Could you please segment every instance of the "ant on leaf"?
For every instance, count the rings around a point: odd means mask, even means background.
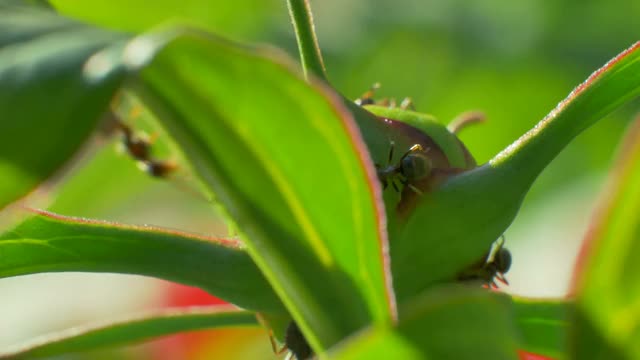
[[[122,146],[129,156],[138,162],[138,167],[143,171],[156,178],[167,178],[178,169],[177,163],[171,160],[160,160],[155,158],[152,154],[152,148],[157,138],[157,135],[148,136],[144,133],[135,131],[132,127],[127,124],[117,115],[118,111],[116,108],[121,108],[128,105],[131,107],[127,118],[137,118],[141,111],[141,105],[137,104],[131,104],[119,94],[114,100],[112,104],[113,109],[110,113],[110,119],[112,128],[118,131],[122,134]]]

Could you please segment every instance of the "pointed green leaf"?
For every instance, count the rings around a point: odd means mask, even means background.
[[[596,214],[594,225],[585,240],[579,263],[576,267],[576,287],[577,307],[575,324],[572,329],[572,350],[577,359],[588,355],[594,359],[613,359],[617,358],[634,359],[640,358],[640,285],[638,281],[640,271],[640,117],[631,127],[625,143],[621,148],[616,170],[607,190],[607,197]]]
[[[339,98],[323,86],[309,84],[269,51],[245,47],[203,34],[189,33],[171,42],[141,74],[140,94],[151,104],[201,176],[225,207],[244,236],[249,252],[283,301],[315,349],[319,352],[370,322],[386,323],[394,316],[393,298],[386,268],[386,236],[378,180],[351,116],[341,105]],[[168,39],[158,36],[137,38],[130,46],[132,52],[158,47]]]
[[[93,350],[101,348],[128,345],[150,340],[159,337],[187,331],[235,327],[259,327],[254,313],[216,306],[175,309],[167,309],[107,323],[84,327],[76,328],[44,336],[28,343],[0,351],[0,360],[35,359]]]
[[[46,212],[38,212],[13,228],[0,235],[0,277],[46,272],[74,271],[79,272],[105,272],[135,274],[155,277],[199,287],[223,299],[242,307],[260,311],[283,312],[282,306],[269,285],[246,252],[235,241],[194,235],[150,227],[139,227],[85,219],[69,218]]]
[[[640,95],[640,41],[623,52],[597,71],[578,87],[541,122],[485,165],[452,177],[432,193],[424,194],[416,210],[411,214],[398,239],[392,239],[392,250],[395,286],[399,301],[408,298],[433,284],[453,278],[456,273],[478,260],[511,223],[518,211],[521,203],[533,181],[544,168],[575,136],[624,103]]]
[[[566,358],[567,342],[567,332],[569,325],[569,316],[573,305],[566,300],[532,299],[513,297],[512,301],[514,314],[517,327],[521,336],[520,350],[545,356],[558,360]]]
[[[126,38],[121,34],[104,31],[62,18],[50,11],[7,4],[0,4],[0,113],[3,117],[0,126],[0,209],[27,194],[36,186],[51,176],[61,168],[87,139],[114,93],[122,82],[124,74],[121,68],[100,77],[92,77],[91,73],[97,64],[89,61],[95,53],[106,48],[120,46]]]
[[[382,328],[372,328],[343,343],[336,352],[336,359],[364,359],[381,358],[427,359],[517,359],[517,351],[518,339],[512,323],[508,297],[484,290],[459,287],[450,287],[431,290],[415,299],[402,310],[403,315],[396,329]]]

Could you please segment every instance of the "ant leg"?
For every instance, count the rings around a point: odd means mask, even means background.
[[[391,164],[393,157],[395,145],[395,142],[393,141],[391,141],[390,145],[390,149],[389,151],[387,165]]]
[[[269,335],[269,339],[272,350],[274,354],[278,354],[279,350],[278,351],[277,345],[273,336],[274,335],[270,333]]]
[[[383,190],[387,190],[386,189],[388,185],[388,179],[385,179],[380,176],[380,174],[378,174],[378,176],[380,180],[382,187]]]
[[[483,112],[477,111],[471,111],[460,114],[448,125],[448,130],[453,133],[456,134],[469,125],[480,123],[484,122],[486,118]]]
[[[402,181],[402,184],[406,187],[407,187],[419,195],[423,195],[423,192],[416,187],[412,184],[406,179]]]
[[[506,278],[505,278],[503,274],[496,274],[495,278],[500,282],[504,284],[505,285],[509,285],[509,283]]]
[[[270,330],[269,334],[269,338],[273,353],[277,355],[280,355],[289,349],[285,346],[284,346],[279,349],[278,348],[272,332]]]
[[[367,105],[371,105],[375,104],[375,100],[374,102],[373,97],[375,95],[375,91],[379,89],[380,87],[380,83],[376,82],[371,87],[371,88],[360,97],[354,101],[356,105],[361,106]]]
[[[391,183],[394,189],[397,193],[400,193],[400,191],[395,181],[392,180]]]
[[[487,258],[487,262],[494,259],[502,248],[503,248],[505,240],[505,237],[503,233],[497,240],[492,243],[491,248],[488,254]]]
[[[412,99],[409,97],[407,97],[403,99],[400,105],[400,109],[405,110],[415,110],[415,108]]]
[[[502,234],[498,240],[498,244],[497,242],[498,248],[502,248],[504,244],[506,239],[504,234]]]
[[[425,151],[421,144],[414,144],[410,149],[406,151],[400,159],[400,162],[406,158],[410,153],[420,151],[424,151],[424,152],[428,151],[428,149]]]
[[[406,185],[413,191],[419,195],[423,195],[423,192],[414,186],[414,185],[407,183]]]

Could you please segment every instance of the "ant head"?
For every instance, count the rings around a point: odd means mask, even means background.
[[[432,168],[431,160],[422,152],[411,152],[402,158],[400,166],[401,173],[410,181],[420,180],[429,176],[431,172]]]
[[[510,268],[512,260],[512,255],[511,257],[510,251],[505,248],[500,248],[495,255],[494,261],[496,268],[498,272],[504,274],[508,272]]]

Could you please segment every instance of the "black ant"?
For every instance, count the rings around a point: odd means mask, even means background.
[[[425,153],[430,149],[424,150],[421,144],[415,144],[407,150],[396,164],[392,164],[393,157],[394,153],[395,143],[391,141],[391,145],[386,166],[382,167],[376,164],[377,174],[383,186],[383,190],[387,188],[390,183],[397,192],[401,192],[396,182],[399,181],[402,185],[407,186],[417,193],[422,194],[420,190],[415,187],[412,183],[418,180],[425,178],[430,175],[432,168],[431,162]]]
[[[479,280],[491,288],[495,289],[499,288],[496,280],[505,285],[510,285],[504,275],[509,271],[512,261],[512,257],[510,251],[504,247],[504,236],[500,236],[502,237],[494,244],[489,252],[483,259],[481,263],[475,264],[457,276],[459,281],[475,281]]]
[[[289,350],[288,360],[294,358],[298,360],[305,360],[309,359],[314,355],[313,351],[295,321],[291,321],[285,331],[284,341],[285,343],[281,349],[278,350],[272,335],[270,338],[272,349],[277,356]]]
[[[116,127],[122,132],[123,136],[122,143],[128,154],[134,159],[138,161],[139,167],[153,177],[162,178],[166,178],[178,168],[177,164],[170,160],[157,160],[151,156],[151,148],[155,139],[142,135],[135,134],[132,128],[119,119],[115,119]]]

